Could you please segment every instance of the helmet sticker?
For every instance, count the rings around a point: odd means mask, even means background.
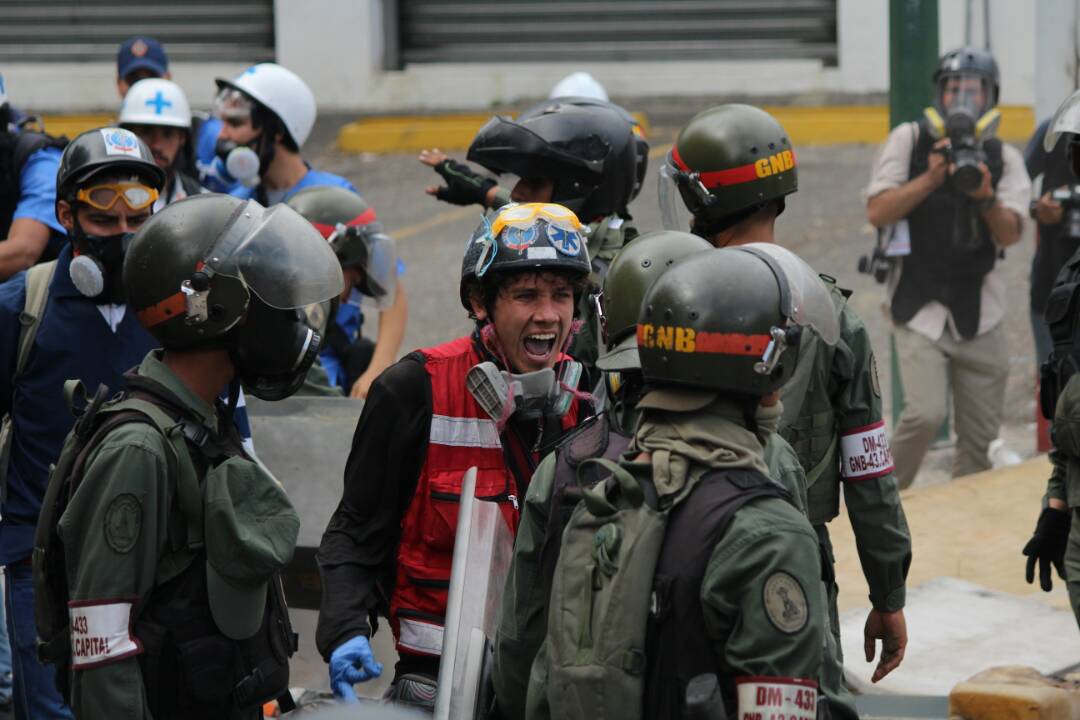
[[[554,248],[564,255],[573,256],[579,255],[583,245],[580,233],[574,229],[569,229],[556,224],[548,224],[546,232],[548,238]]]
[[[507,226],[503,234],[503,244],[508,248],[519,251],[523,250],[533,245],[538,237],[537,228],[533,225],[523,227],[511,225],[513,226]]]
[[[121,128],[104,128],[100,130],[105,144],[105,150],[108,155],[116,155],[127,156],[141,159],[141,155],[138,140],[132,132]]]
[[[527,259],[532,260],[551,260],[556,259],[557,255],[554,249],[550,247],[529,247],[527,250]]]

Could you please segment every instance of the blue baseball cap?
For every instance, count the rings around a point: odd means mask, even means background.
[[[142,69],[149,70],[162,78],[168,71],[168,58],[161,43],[156,39],[145,36],[134,36],[124,41],[119,48],[117,59],[118,77],[125,78],[133,72]]]

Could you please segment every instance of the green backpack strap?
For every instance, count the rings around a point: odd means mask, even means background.
[[[623,499],[633,507],[639,507],[644,501],[644,492],[639,482],[626,469],[609,459],[601,457],[587,459],[581,462],[576,471],[576,479],[581,489],[583,499],[590,513],[598,517],[614,515],[618,510],[608,497],[605,488],[606,482],[599,482],[591,487],[582,482],[583,470],[590,463],[598,465],[612,472],[617,482]]]
[[[26,284],[26,296],[23,310],[19,317],[21,326],[14,375],[17,379],[23,372],[32,349],[48,297],[48,290],[56,268],[56,260],[33,266],[27,271]]]

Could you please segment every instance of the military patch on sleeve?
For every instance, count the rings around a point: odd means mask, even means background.
[[[881,397],[881,390],[875,353],[871,352],[870,363],[871,386],[875,395],[879,398]]]
[[[765,582],[763,588],[763,602],[767,616],[772,624],[783,633],[792,634],[801,630],[806,626],[808,618],[808,606],[806,596],[799,582],[791,575],[785,572],[779,571],[772,574]]]
[[[123,493],[114,498],[107,509],[104,522],[104,534],[107,545],[116,552],[123,554],[128,552],[134,547],[141,533],[142,515],[141,503],[135,495],[128,493]]]

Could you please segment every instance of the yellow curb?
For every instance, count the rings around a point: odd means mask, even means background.
[[[833,106],[821,107],[765,106],[765,110],[774,116],[788,132],[796,149],[801,145],[855,144],[860,143],[879,144],[885,140],[889,131],[889,112],[887,106]],[[1026,143],[1034,131],[1035,123],[1033,108],[1026,106],[1001,106],[1002,119],[997,136],[1008,142]]]
[[[346,124],[338,133],[338,147],[344,151],[371,153],[394,153],[417,152],[424,149],[437,148],[444,151],[460,151],[468,148],[479,129],[491,118],[492,114],[455,114],[439,116],[392,116],[365,118]],[[648,118],[641,113],[631,113],[647,137],[649,130]]]
[[[55,136],[66,136],[70,139],[87,130],[116,124],[116,114],[87,114],[85,115],[43,115],[41,119],[47,132]]]

